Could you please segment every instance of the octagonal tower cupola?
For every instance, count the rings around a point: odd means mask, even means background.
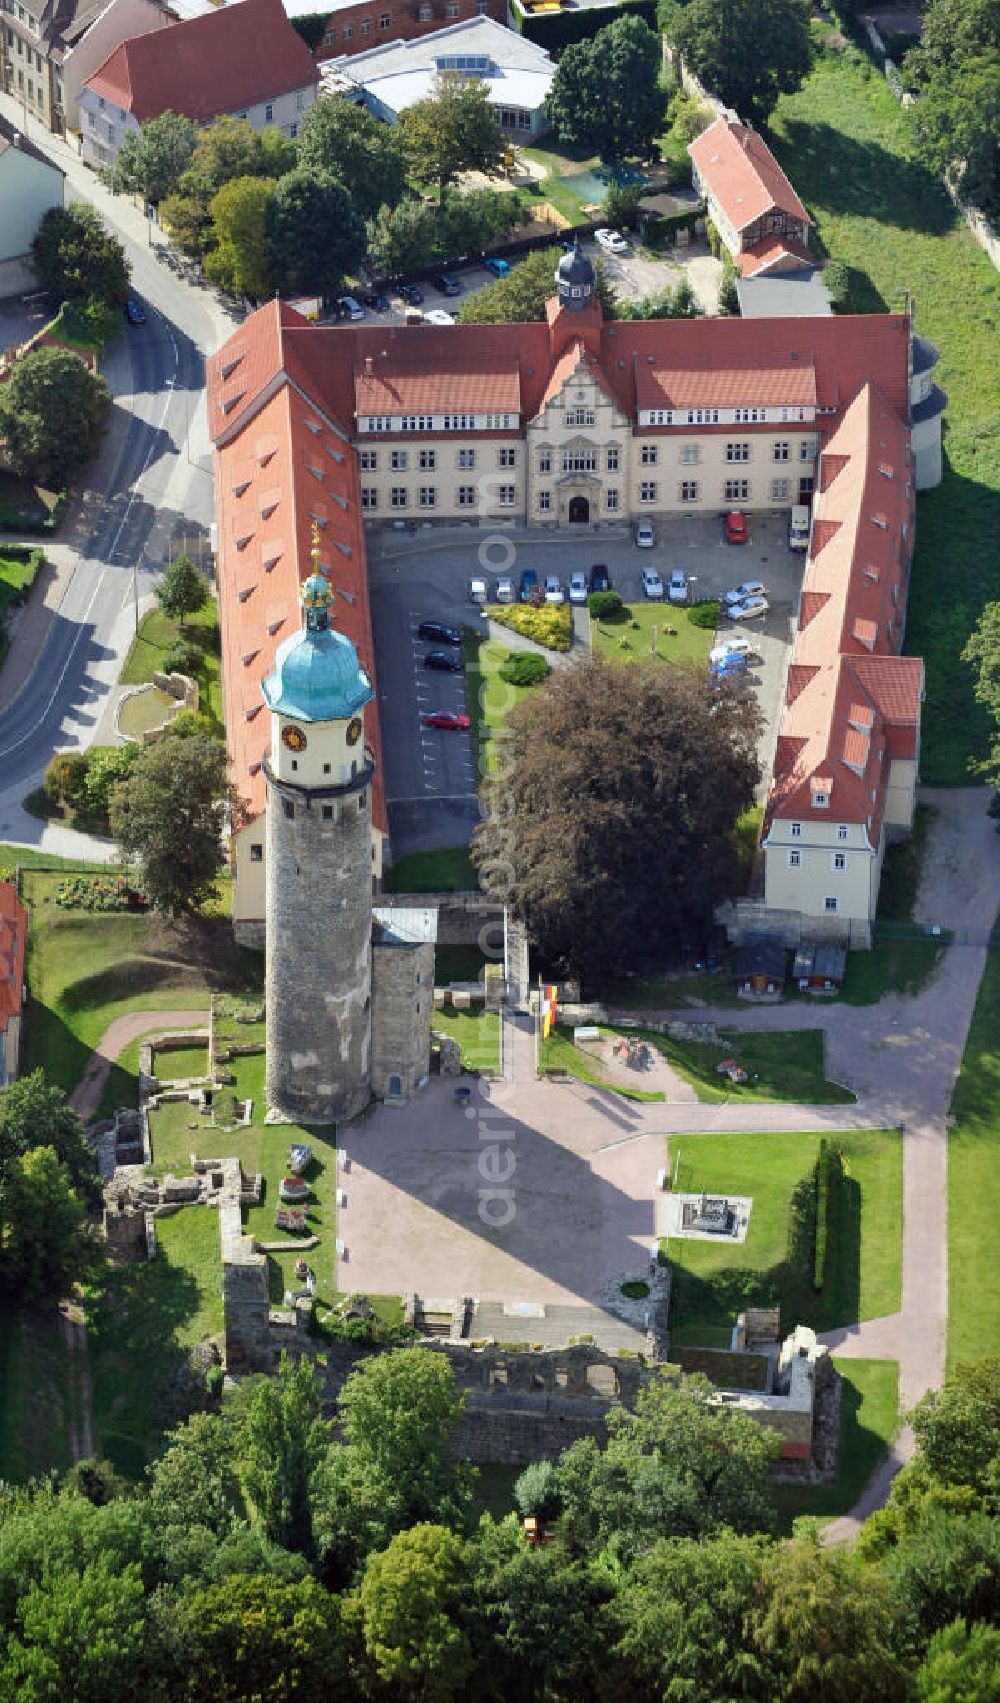
[[[350,640],[330,625],[335,596],[327,578],[314,569],[301,587],[300,595],[304,613],[304,626],[277,649],[273,673],[262,683],[263,695],[272,714],[271,770],[277,779],[300,788],[340,786],[353,779],[364,765],[362,710],[374,695],[371,683]]]
[[[575,240],[573,248],[562,256],[556,268],[555,278],[560,306],[570,312],[581,312],[589,306],[594,297],[596,281],[593,265],[581,248],[579,238]]]

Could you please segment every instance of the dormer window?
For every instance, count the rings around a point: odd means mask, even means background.
[[[813,806],[817,808],[828,808],[829,804],[829,794],[824,791],[814,791],[812,799]]]

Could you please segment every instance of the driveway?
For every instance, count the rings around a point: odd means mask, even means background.
[[[705,240],[695,240],[688,245],[671,248],[669,256],[655,256],[648,250],[617,256],[608,253],[596,244],[586,243],[585,250],[592,260],[599,260],[615,297],[621,300],[633,300],[659,295],[667,286],[674,290],[683,278],[687,279],[704,314],[709,317],[718,313],[718,297],[722,274],[722,262],[711,255]]]

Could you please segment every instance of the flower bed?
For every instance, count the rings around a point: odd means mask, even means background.
[[[511,605],[490,605],[486,611],[490,621],[515,631],[546,648],[563,652],[569,651],[572,643],[572,624],[571,611],[568,605]]]
[[[82,910],[94,913],[141,911],[148,909],[148,899],[145,894],[131,885],[124,876],[75,876],[58,883],[55,894],[55,902],[60,908]]]

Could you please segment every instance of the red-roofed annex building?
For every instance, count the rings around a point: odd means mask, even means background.
[[[730,117],[720,117],[689,145],[695,187],[705,199],[708,213],[742,276],[753,277],[813,268],[816,263],[809,250],[808,231],[811,222],[805,209],[761,135]]]
[[[18,898],[14,882],[0,880],[0,1088],[18,1077],[21,1022],[24,993],[24,976],[28,921],[28,911]]]
[[[311,528],[321,527],[323,564],[338,596],[334,617],[354,641],[369,674],[373,666],[365,559],[365,524],[463,519],[553,528],[693,511],[715,513],[728,504],[773,511],[812,497],[818,455],[828,482],[816,514],[839,522],[837,597],[876,556],[866,529],[859,562],[843,548],[850,532],[868,525],[868,505],[905,509],[907,531],[891,535],[897,556],[881,568],[882,601],[852,590],[842,620],[824,619],[823,681],[842,654],[859,679],[838,696],[824,683],[808,700],[829,714],[826,753],[843,696],[876,704],[872,751],[902,713],[877,669],[901,644],[916,469],[909,440],[913,337],[906,315],[604,323],[589,263],[578,250],[562,260],[545,322],[510,325],[313,326],[285,304],[270,302],[238,329],[208,363],[208,413],[215,449],[219,581],[227,729],[234,781],[251,803],[251,823],[235,836],[235,923],[246,939],[260,933],[263,917],[262,763],[269,739],[259,686],[297,615],[297,587],[310,571]],[[828,591],[823,550],[806,570],[818,596]],[[387,823],[384,796],[375,800],[376,873]],[[901,770],[897,799],[880,806],[878,821],[906,815]],[[869,831],[860,788],[850,802],[858,832]],[[367,738],[378,754],[377,715],[370,708]],[[874,492],[864,503],[857,494],[862,466]],[[880,460],[893,461],[895,484],[877,470]],[[772,831],[784,805],[767,813]],[[814,667],[811,647],[799,669]]]
[[[170,109],[204,125],[224,114],[246,119],[255,130],[272,125],[294,138],[317,92],[318,72],[313,56],[286,16],[281,0],[239,0],[157,31],[123,41],[81,87],[78,100],[82,158],[95,166],[113,167],[123,139],[147,121]]]

